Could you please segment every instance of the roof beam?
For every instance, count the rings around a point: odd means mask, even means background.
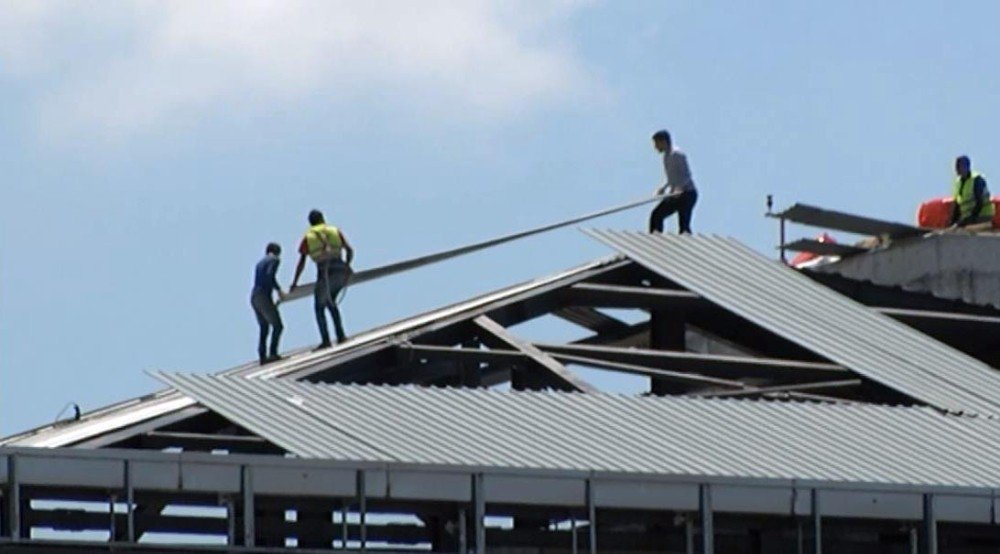
[[[221,435],[202,433],[151,431],[143,435],[141,439],[142,447],[159,450],[171,447],[179,447],[185,450],[200,451],[226,450],[230,452],[249,453],[275,453],[284,451],[258,436],[234,435]]]
[[[585,306],[573,306],[562,308],[554,311],[552,315],[592,331],[599,334],[614,334],[616,335],[627,332],[631,329],[630,325],[618,319],[603,313],[591,307]]]
[[[451,361],[485,363],[515,363],[524,361],[529,358],[525,352],[507,349],[480,349],[411,344],[411,343],[397,345],[405,358],[415,361]]]
[[[721,398],[719,397],[736,397],[769,395],[777,393],[808,392],[855,387],[862,385],[862,380],[858,379],[846,379],[840,380],[775,386],[771,387],[748,388],[744,390],[695,393],[687,395],[689,396]]]
[[[676,351],[623,348],[581,344],[567,345],[536,343],[536,347],[550,355],[567,354],[627,364],[685,372],[727,379],[737,379],[749,377],[765,378],[785,382],[795,382],[824,380],[848,374],[848,370],[838,364],[781,359],[715,355]]]
[[[785,244],[784,248],[791,251],[806,252],[825,256],[829,255],[844,256],[852,255],[862,253],[870,249],[850,245],[802,238]]]
[[[561,290],[561,298],[569,305],[623,308],[655,309],[662,308],[682,308],[705,305],[706,301],[698,294],[687,291],[661,288],[589,283],[579,283]]]
[[[747,388],[746,384],[736,380],[708,377],[703,375],[673,371],[617,362],[567,354],[552,354],[552,357],[564,363],[575,364],[639,375],[660,379],[675,381],[694,385],[719,387],[719,386],[742,389]]]
[[[582,392],[599,392],[592,385],[581,379],[556,360],[530,343],[522,340],[509,333],[507,329],[487,316],[483,315],[475,318],[474,322],[486,335],[481,337],[484,344],[505,346],[521,352],[529,358],[534,365],[540,368],[565,388]]]

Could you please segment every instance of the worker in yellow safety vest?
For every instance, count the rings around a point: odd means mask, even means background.
[[[957,176],[953,185],[954,206],[952,216],[952,225],[958,227],[991,222],[996,212],[987,186],[985,177],[979,173],[971,171],[971,162],[968,156],[958,156],[955,162],[955,169]]]
[[[314,291],[314,309],[322,341],[316,350],[329,347],[331,343],[326,318],[326,311],[330,311],[334,324],[338,343],[344,342],[346,337],[336,299],[339,293],[346,285],[351,272],[350,265],[354,256],[354,251],[341,230],[334,226],[326,224],[323,214],[318,210],[312,210],[308,217],[310,227],[306,232],[299,246],[300,255],[291,288],[295,288],[303,271],[307,256],[315,262],[317,269],[317,275]],[[346,261],[342,256],[346,251]]]

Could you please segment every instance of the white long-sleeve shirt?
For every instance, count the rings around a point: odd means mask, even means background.
[[[695,191],[696,189],[687,160],[686,155],[678,149],[675,148],[670,151],[663,154],[663,161],[666,178],[666,191],[668,194],[679,193],[687,191]]]

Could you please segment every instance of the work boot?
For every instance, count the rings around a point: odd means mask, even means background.
[[[285,359],[285,357],[277,354],[271,354],[267,359],[267,363],[271,363],[280,361]]]
[[[328,341],[322,341],[318,346],[313,349],[313,352],[329,348],[333,345]]]

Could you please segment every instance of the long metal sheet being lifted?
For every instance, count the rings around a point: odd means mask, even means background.
[[[1000,373],[982,362],[844,296],[775,261],[768,259],[733,239],[713,236],[684,236],[608,231],[588,231],[591,235],[649,269],[704,297],[709,301],[856,373],[918,401],[949,412],[1000,416]]]
[[[350,284],[354,285],[426,266],[524,238],[638,207],[662,199],[664,195],[655,195],[650,197],[534,228],[431,254],[405,260],[383,266],[356,272],[350,277]],[[314,282],[297,286],[285,299],[285,302],[311,295],[314,288]]]
[[[877,236],[886,235],[892,238],[900,238],[919,235],[927,232],[920,228],[900,223],[886,221],[797,203],[784,211],[773,216],[779,218],[806,225],[843,231],[857,234]]]

